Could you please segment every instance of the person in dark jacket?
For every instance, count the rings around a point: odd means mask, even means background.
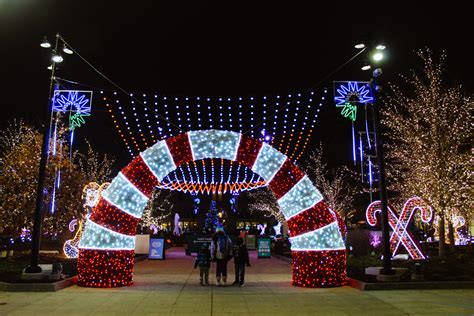
[[[215,233],[213,236],[210,249],[211,249],[211,255],[212,259],[216,262],[216,276],[217,286],[226,286],[227,278],[227,265],[228,261],[232,259],[232,242],[230,238],[225,233],[224,229],[222,225],[218,225]]]
[[[203,244],[201,249],[197,256],[194,264],[194,268],[198,267],[199,265],[200,279],[200,285],[209,285],[209,272],[211,260],[211,256],[207,243]]]
[[[242,238],[237,236],[235,244],[233,248],[233,253],[235,269],[235,282],[231,285],[237,285],[237,284],[241,287],[245,286],[245,266],[250,267],[249,256],[247,248]]]

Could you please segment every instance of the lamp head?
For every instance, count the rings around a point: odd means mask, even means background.
[[[39,45],[43,48],[49,48],[51,47],[51,43],[48,40],[46,36],[43,39],[42,43]]]
[[[63,57],[59,54],[55,52],[54,52],[52,57],[52,61],[56,63],[61,63],[63,61]]]
[[[377,62],[381,61],[384,57],[383,53],[382,52],[377,50],[372,56],[372,59]]]
[[[63,49],[62,49],[64,53],[65,53],[70,55],[74,53],[73,52],[68,46],[64,45],[63,45]]]

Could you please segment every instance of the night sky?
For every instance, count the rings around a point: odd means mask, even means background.
[[[313,5],[287,1],[283,5],[272,1],[186,1],[136,1],[0,0],[0,59],[2,75],[0,79],[2,117],[0,121],[2,126],[14,117],[20,117],[37,126],[45,122],[45,112],[50,74],[46,68],[49,64],[50,52],[38,46],[45,34],[52,40],[57,31],[80,53],[107,76],[128,91],[171,94],[189,96],[236,96],[284,94],[290,91],[304,91],[318,83],[318,87],[332,87],[332,80],[369,80],[370,74],[359,69],[364,61],[363,54],[328,79],[327,75],[355,54],[354,44],[361,40],[367,43],[385,43],[389,55],[383,67],[385,80],[395,80],[397,72],[407,73],[410,68],[416,67],[414,50],[427,46],[438,52],[444,48],[448,53],[449,82],[464,84],[469,92],[474,90],[471,73],[474,69],[470,46],[473,28],[468,16],[472,11],[465,4],[446,2],[443,7],[431,3],[426,6],[414,2],[354,2],[347,4],[337,1],[321,2],[312,1]],[[314,142],[323,141],[327,146],[330,157],[339,162],[350,161],[350,124],[342,118],[331,102],[327,102],[316,128]],[[93,115],[78,133],[78,147],[87,137],[100,152],[111,153],[117,157],[119,167],[123,166],[130,158],[103,108],[93,106]],[[76,56],[66,56],[56,75],[101,89],[114,89],[111,85],[95,73]]]

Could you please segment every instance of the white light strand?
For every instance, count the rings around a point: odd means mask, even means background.
[[[290,238],[291,246],[291,251],[315,251],[338,250],[346,250],[344,243],[337,221],[313,231]]]
[[[273,148],[269,144],[263,143],[259,153],[255,162],[251,170],[259,175],[269,184],[276,173],[280,168],[283,164],[287,157]]]
[[[78,247],[81,249],[114,250],[131,250],[135,249],[135,236],[130,236],[118,233],[111,230],[103,227],[95,223],[89,219],[86,223],[84,231],[81,237],[80,242]]]
[[[312,184],[310,179],[305,175],[301,180],[282,197],[277,201],[284,215],[287,220],[292,217],[307,209],[312,207],[322,200],[323,198],[321,194],[317,188]]]
[[[142,213],[149,199],[140,191],[120,172],[114,179],[106,190],[102,192],[102,197],[109,202],[117,207],[121,210],[137,218],[141,218]]]

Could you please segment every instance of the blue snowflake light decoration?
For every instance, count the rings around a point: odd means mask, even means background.
[[[369,83],[364,81],[335,81],[334,84],[334,100],[336,104],[336,107],[342,107],[341,115],[354,121],[356,120],[357,114],[357,105],[364,105],[368,103],[372,103],[374,99]]]
[[[78,127],[82,126],[85,122],[84,117],[91,116],[92,91],[68,90],[55,90],[54,93],[53,104],[52,108],[53,112],[69,112],[69,121],[70,129],[73,130]]]

